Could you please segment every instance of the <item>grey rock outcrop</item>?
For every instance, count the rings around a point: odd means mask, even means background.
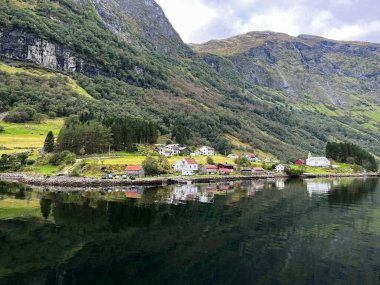
[[[40,38],[32,34],[16,29],[4,29],[0,28],[0,58],[23,61],[28,61],[44,67],[66,72],[78,72],[90,75],[105,75],[108,73],[77,57],[67,48],[63,45],[55,42]]]

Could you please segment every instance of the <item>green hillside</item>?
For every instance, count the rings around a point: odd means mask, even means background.
[[[271,35],[270,39],[263,38],[258,42],[246,39],[244,43],[237,39],[225,49],[222,41],[189,47],[183,43],[166,18],[160,7],[153,0],[84,0],[78,1],[8,0],[0,2],[0,55],[2,62],[0,66],[0,112],[12,111],[18,106],[25,104],[35,109],[37,113],[53,117],[66,117],[77,113],[80,117],[102,118],[108,114],[143,118],[157,123],[161,134],[176,140],[180,131],[182,140],[189,145],[211,144],[215,146],[224,139],[237,138],[240,148],[257,149],[284,159],[301,157],[308,151],[322,154],[327,141],[337,140],[355,143],[380,156],[379,110],[378,79],[378,45],[332,42],[339,46],[334,52],[324,53],[323,39],[294,39],[285,35]],[[294,41],[308,47],[304,60],[313,61],[306,67],[295,54],[285,49]],[[329,89],[325,86],[327,77]],[[335,68],[339,64],[339,73]]]

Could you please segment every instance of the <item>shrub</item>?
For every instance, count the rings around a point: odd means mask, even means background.
[[[65,165],[74,164],[76,160],[76,156],[75,154],[68,151],[65,151],[61,152],[55,153],[49,157],[49,164],[56,165],[54,166]]]

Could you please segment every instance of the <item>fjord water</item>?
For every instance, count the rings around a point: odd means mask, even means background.
[[[328,180],[290,180],[239,182],[228,184],[190,185],[150,188],[107,189],[66,193],[62,191],[33,190],[20,184],[0,183],[0,284],[377,284],[380,272],[380,179],[332,179]]]

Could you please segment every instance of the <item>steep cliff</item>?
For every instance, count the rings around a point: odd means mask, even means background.
[[[211,54],[224,57],[232,62],[235,70],[247,81],[255,85],[263,86],[281,91],[294,101],[302,101],[306,103],[311,99],[318,103],[323,103],[346,109],[353,107],[363,98],[371,103],[380,103],[380,73],[378,67],[380,63],[380,45],[376,44],[353,42],[340,42],[326,39],[319,37],[303,35],[296,37],[270,32],[252,32],[247,34],[220,41],[213,41],[200,45],[191,45],[196,51],[206,54]]]

